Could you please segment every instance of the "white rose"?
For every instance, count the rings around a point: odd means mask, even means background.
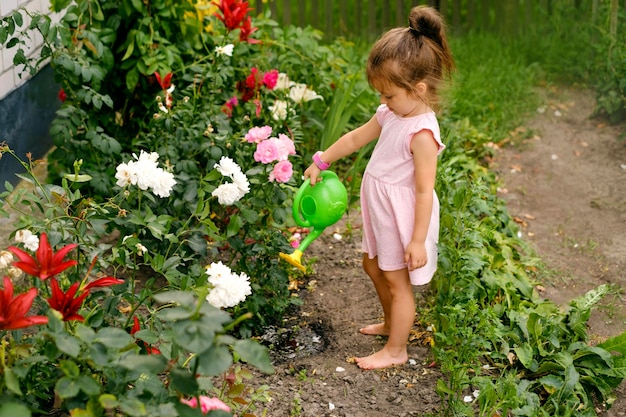
[[[220,204],[225,205],[231,205],[240,199],[243,195],[237,184],[231,183],[226,183],[221,185],[216,189],[212,193],[212,195],[217,197]]]

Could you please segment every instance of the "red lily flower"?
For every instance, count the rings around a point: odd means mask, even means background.
[[[33,288],[24,293],[13,298],[13,286],[11,281],[8,277],[4,277],[4,289],[0,291],[0,329],[7,330],[12,330],[27,327],[34,325],[45,324],[48,322],[48,318],[44,316],[25,316],[32,306],[33,301],[37,294],[37,289]]]
[[[83,288],[79,290],[80,282],[73,283],[66,293],[61,290],[56,278],[50,280],[51,291],[52,295],[48,300],[50,307],[58,311],[62,314],[64,321],[75,320],[83,322],[85,318],[77,313],[83,302],[93,288],[99,288],[124,283],[123,280],[110,277],[105,277],[96,280],[88,284]]]
[[[121,279],[117,279],[113,277],[104,277],[91,282],[85,286],[83,290],[85,291],[89,291],[93,288],[98,288],[110,286],[124,283],[125,281]]]
[[[145,349],[147,354],[161,354],[160,350],[139,339],[137,339],[137,343],[140,347]],[[138,319],[135,315],[133,318],[134,322],[133,326],[130,331],[130,334],[133,335],[140,330],[140,324]]]
[[[26,252],[16,247],[12,246],[7,248],[21,260],[14,263],[14,266],[20,269],[30,275],[38,277],[43,280],[45,280],[62,272],[68,268],[77,264],[77,260],[70,260],[64,261],[65,256],[72,250],[78,246],[77,244],[69,244],[59,250],[58,252],[54,253],[48,241],[46,233],[41,233],[39,246],[36,252],[36,259]]]
[[[171,85],[171,79],[173,74],[171,72],[165,75],[163,79],[161,76],[158,72],[155,72],[154,75],[156,77],[157,81],[161,87],[164,91],[168,89]]]
[[[231,31],[239,27],[249,11],[252,9],[247,1],[235,0],[220,0],[219,3],[215,3],[222,14],[216,13],[217,18],[222,21],[228,30]]]
[[[80,282],[73,283],[66,293],[61,290],[56,278],[50,278],[51,296],[48,300],[49,306],[62,314],[64,321],[76,320],[82,322],[85,318],[78,314],[77,312],[84,300],[89,294],[89,290],[84,291],[75,298],[79,288]]]
[[[240,41],[244,42],[248,42],[250,44],[256,44],[261,42],[259,39],[249,38],[251,34],[259,29],[256,27],[252,27],[252,20],[250,16],[243,20],[243,21],[240,27]]]

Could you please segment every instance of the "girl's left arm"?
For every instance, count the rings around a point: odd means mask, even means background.
[[[411,141],[410,147],[412,152],[415,171],[415,218],[413,234],[410,242],[405,251],[405,261],[409,270],[413,270],[425,266],[428,260],[425,243],[432,213],[433,203],[433,192],[435,184],[437,165],[437,159],[439,146],[430,130],[422,130],[414,135]]]

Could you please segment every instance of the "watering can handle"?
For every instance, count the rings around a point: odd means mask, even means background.
[[[297,224],[302,227],[310,227],[311,225],[310,221],[303,218],[300,209],[302,199],[310,187],[310,179],[307,178],[302,184],[294,196],[292,210],[293,216]],[[326,178],[338,178],[336,174],[332,171],[325,170],[325,171],[320,172],[319,178],[323,180]]]

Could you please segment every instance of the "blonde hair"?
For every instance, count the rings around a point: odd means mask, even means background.
[[[367,63],[366,70],[368,81],[374,88],[392,84],[399,86],[412,94],[417,94],[417,82],[424,82],[427,86],[427,97],[422,97],[431,107],[436,108],[439,102],[438,88],[445,77],[449,77],[454,68],[454,63],[447,39],[444,20],[436,9],[426,6],[417,6],[410,10],[409,19],[409,27],[391,29],[383,35],[375,44],[370,52]]]

